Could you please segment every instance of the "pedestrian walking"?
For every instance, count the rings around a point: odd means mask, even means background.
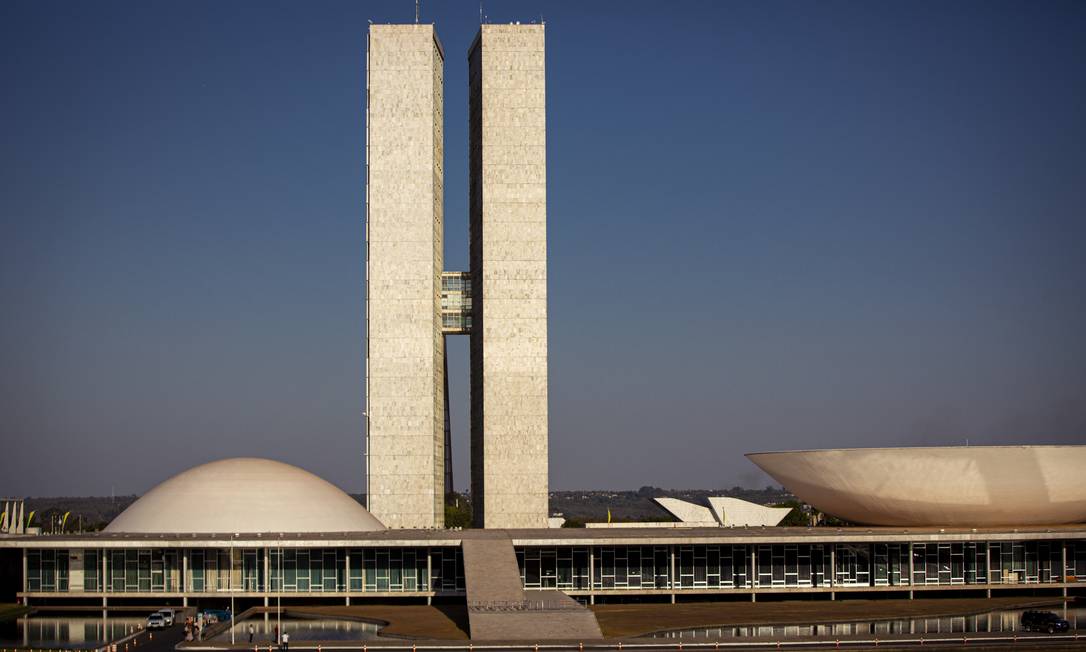
[[[289,637],[290,639],[289,633],[284,632],[282,635],[282,646],[281,646],[284,651],[289,650]]]
[[[254,627],[252,623],[251,622],[248,626],[248,641],[250,644],[253,642],[254,634]]]

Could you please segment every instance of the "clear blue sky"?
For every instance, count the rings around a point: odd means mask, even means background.
[[[722,487],[767,483],[741,453],[790,448],[885,445],[1086,442],[1086,2],[564,2],[486,1],[490,22],[547,21],[551,399],[551,479],[553,488]],[[411,22],[414,2],[63,2],[7,0],[0,10],[0,493],[35,495],[137,493],[192,464],[225,456],[258,455],[294,462],[354,492],[362,487],[363,113],[364,45],[367,22]],[[435,22],[446,51],[446,269],[467,268],[467,49],[479,25],[479,3],[423,0],[423,21]],[[451,347],[457,486],[467,486],[467,343],[459,337]]]

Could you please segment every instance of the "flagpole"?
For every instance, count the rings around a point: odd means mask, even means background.
[[[278,543],[278,567],[277,590],[277,623],[278,639],[275,644],[279,645],[282,636],[281,621],[281,595],[283,587],[282,560],[283,562],[282,544],[280,539]]]
[[[233,576],[234,568],[234,540],[231,538],[230,559],[229,583],[231,600],[230,617],[231,644],[235,644],[235,634],[234,611],[235,607],[234,598]]]

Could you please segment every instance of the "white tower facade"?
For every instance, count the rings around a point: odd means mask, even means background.
[[[443,52],[432,25],[371,25],[367,48],[366,117],[366,447],[367,499],[369,511],[388,527],[426,528],[443,526],[445,457],[444,344],[441,321],[441,281],[443,262]]]
[[[544,25],[483,25],[469,52],[470,251],[473,310],[471,334],[471,479],[475,526],[490,528],[541,528],[548,526],[548,424],[545,53]]]

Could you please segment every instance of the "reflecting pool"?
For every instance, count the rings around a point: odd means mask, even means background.
[[[135,631],[145,622],[145,616],[133,615],[109,615],[105,617],[88,615],[31,615],[0,623],[0,647],[16,646],[33,647],[58,647],[78,649],[98,647]]]
[[[266,618],[261,614],[239,621],[233,625],[235,642],[245,643],[249,641],[248,629],[251,623],[254,630],[253,642],[268,643],[275,640],[275,627],[280,626],[282,632],[289,634],[291,641],[346,641],[371,640],[377,638],[381,625],[353,620],[321,617],[313,618],[283,617],[277,621],[276,614],[272,613]],[[229,642],[231,638],[230,628],[209,639],[216,642]]]
[[[773,625],[745,625],[686,629],[648,634],[645,638],[688,639],[713,639],[737,637],[793,638],[804,637],[829,637],[863,635],[885,636],[903,634],[964,634],[982,632],[1021,632],[1020,619],[1023,609],[998,611],[964,616],[907,618],[872,621],[813,624]],[[1064,607],[1056,605],[1051,607],[1039,607],[1038,610],[1055,612],[1068,621],[1073,630],[1086,625],[1086,607]]]

